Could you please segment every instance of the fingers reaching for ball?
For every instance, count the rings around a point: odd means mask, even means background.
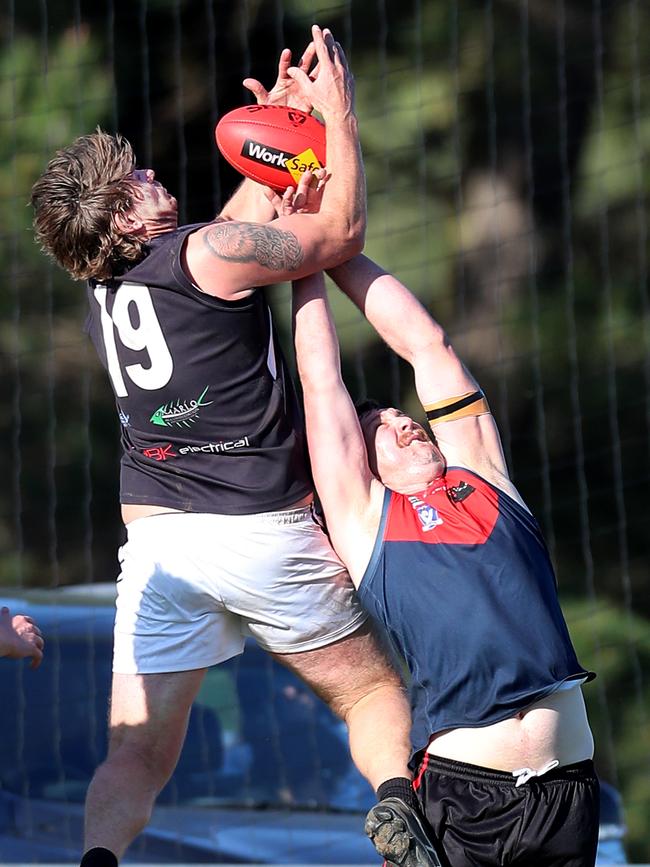
[[[323,193],[329,177],[330,177],[325,167],[310,171],[305,171],[296,187],[290,184],[282,194],[268,187],[265,189],[265,196],[270,201],[279,217],[300,213],[316,213],[320,209]]]
[[[278,64],[278,73],[276,81],[272,89],[268,91],[259,80],[250,77],[243,80],[243,84],[254,96],[258,105],[283,106],[301,110],[308,114],[312,112],[313,106],[309,98],[289,75],[287,70],[291,67],[292,55],[290,49],[286,48],[281,52]],[[306,47],[296,67],[313,81],[317,77],[319,64],[311,71],[311,67],[316,56],[316,48],[313,41]]]
[[[342,117],[347,117],[353,109],[353,80],[342,45],[334,40],[332,33],[327,29],[323,30],[315,24],[312,29],[312,34],[318,66],[318,73],[314,79],[303,69],[297,66],[287,68],[287,73],[295,82],[298,89],[306,100],[307,98],[315,109],[321,113],[326,122]]]

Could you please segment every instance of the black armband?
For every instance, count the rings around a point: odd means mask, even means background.
[[[432,427],[438,423],[450,421],[466,417],[479,415],[491,412],[482,390],[464,394],[465,395],[449,397],[435,403],[423,405],[428,421]]]

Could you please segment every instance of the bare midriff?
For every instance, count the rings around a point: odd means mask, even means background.
[[[435,756],[508,772],[524,767],[539,769],[555,759],[562,766],[592,758],[594,745],[581,688],[577,686],[560,690],[534,704],[510,718],[488,726],[476,728],[457,728],[444,731],[434,736],[426,751]]]
[[[124,524],[127,524],[134,520],[155,515],[171,513],[183,513],[183,510],[174,509],[169,507],[144,504],[122,504],[121,509],[121,513]],[[305,506],[313,501],[313,494],[310,493],[295,503],[280,510],[270,510],[273,511],[287,511]]]

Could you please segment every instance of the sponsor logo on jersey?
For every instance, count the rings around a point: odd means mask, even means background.
[[[203,401],[209,387],[208,385],[201,394],[198,399],[186,401],[177,400],[161,406],[156,410],[150,418],[150,422],[156,425],[165,426],[190,427],[196,420],[202,407],[211,405],[212,401]]]
[[[476,489],[465,481],[460,481],[458,485],[448,489],[448,496],[452,503],[460,503],[469,497]]]
[[[130,416],[121,409],[119,411],[119,416],[120,424],[125,428],[130,426]]]
[[[417,514],[420,521],[425,532],[431,530],[444,523],[438,512],[435,508],[421,500],[415,496],[409,496],[408,499]]]
[[[224,441],[213,443],[212,442],[199,445],[188,445],[177,448],[179,455],[185,455],[201,453],[218,454],[227,452],[241,448],[248,447],[250,444],[248,436],[236,440]]]
[[[179,456],[171,450],[173,447],[171,443],[159,446],[153,446],[142,450],[143,455],[148,458],[158,461],[165,461],[170,458],[175,458]]]
[[[293,154],[249,139],[245,139],[242,149],[241,155],[254,162],[272,166],[288,172],[296,182],[300,180],[301,175],[308,171],[313,171],[322,166],[313,150],[309,148],[298,154]]]

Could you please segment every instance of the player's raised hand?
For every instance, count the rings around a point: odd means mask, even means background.
[[[44,643],[40,629],[33,621],[31,617],[24,615],[12,615],[7,607],[1,607],[0,612],[0,655],[16,659],[32,657],[31,667],[36,669],[42,660]]]
[[[312,28],[312,34],[318,66],[316,75],[309,75],[299,67],[289,67],[285,73],[294,80],[304,99],[308,100],[315,110],[320,112],[325,120],[344,119],[354,112],[354,80],[349,68],[345,54],[340,43],[336,42],[328,29],[323,30],[315,24]]]
[[[326,168],[323,167],[312,172],[307,170],[302,176],[297,186],[288,186],[283,195],[269,187],[265,187],[265,196],[273,206],[278,217],[289,216],[296,213],[315,213],[319,211],[325,186],[329,178]]]
[[[281,53],[278,65],[278,76],[273,88],[268,92],[258,79],[250,78],[244,79],[243,84],[255,96],[257,103],[261,105],[284,106],[298,109],[307,113],[311,113],[313,109],[311,102],[294,80],[286,72],[291,66],[292,55],[290,49],[285,48]],[[316,49],[313,40],[304,51],[297,67],[313,80],[318,75],[318,63],[312,70],[311,68],[316,55]]]

